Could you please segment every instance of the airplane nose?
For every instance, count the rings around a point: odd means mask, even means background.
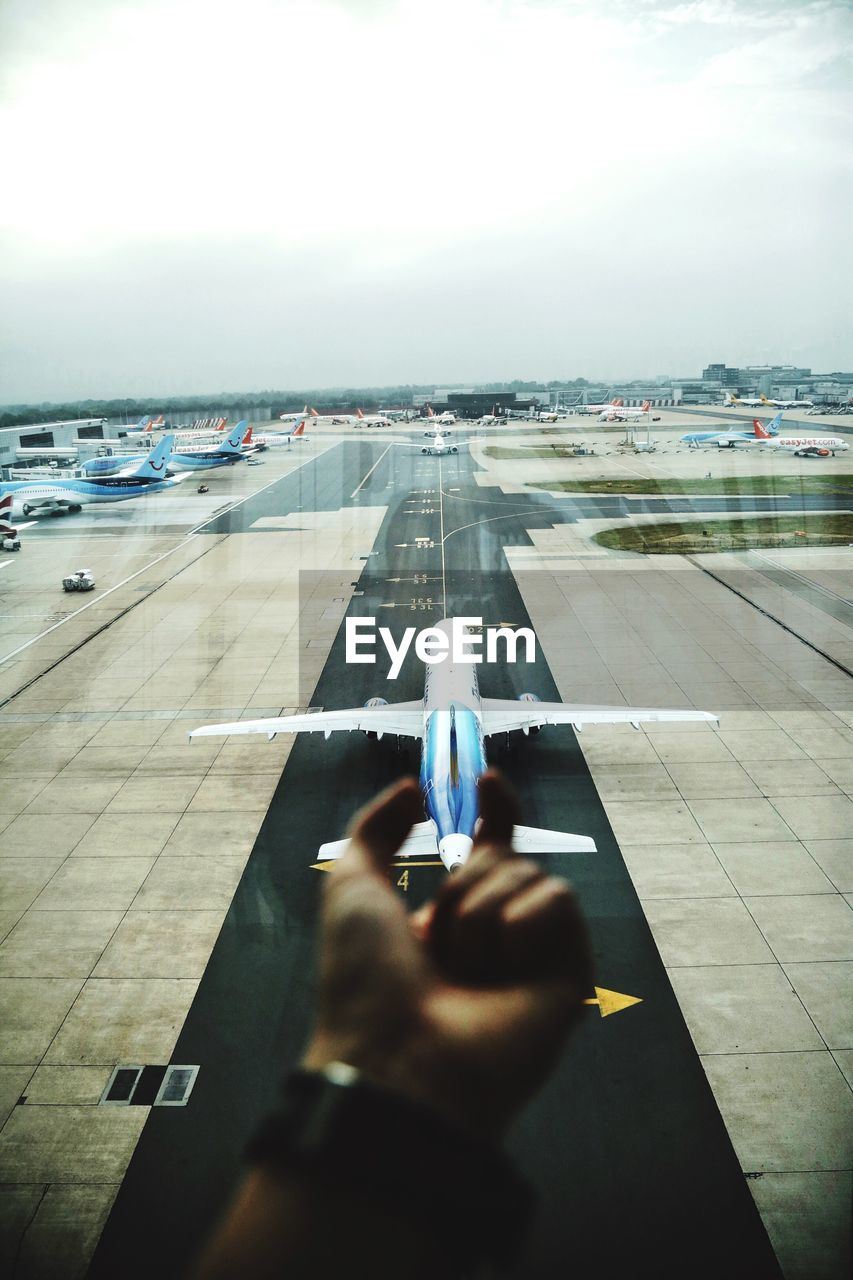
[[[447,870],[451,872],[460,868],[467,862],[473,846],[473,842],[470,837],[457,833],[443,837],[439,843],[439,854]]]

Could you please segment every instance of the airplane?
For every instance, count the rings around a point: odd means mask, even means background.
[[[478,441],[479,438],[460,440],[451,444],[448,438],[449,433],[443,433],[439,428],[433,432],[424,433],[426,437],[431,437],[430,442],[422,446],[414,442],[393,442],[396,448],[419,448],[422,454],[430,455],[445,456],[449,454],[457,454],[461,448],[465,448]]]
[[[448,872],[462,867],[470,855],[478,820],[477,780],[487,767],[483,737],[520,730],[527,736],[547,725],[570,724],[577,730],[592,724],[640,723],[650,721],[718,721],[718,717],[704,711],[544,703],[533,693],[522,693],[517,700],[481,698],[475,663],[453,663],[449,650],[445,660],[426,664],[423,699],[391,705],[380,697],[371,697],[362,708],[301,714],[202,727],[189,733],[190,738],[264,732],[271,741],[278,733],[323,732],[327,739],[333,731],[361,731],[377,740],[387,733],[422,740],[420,778],[427,820],[415,825],[399,852],[403,856],[438,854]],[[595,843],[589,837],[516,825],[512,843],[517,852],[595,852]],[[339,840],[321,845],[320,860],[340,858],[349,841]],[[453,643],[453,619],[444,619],[435,627]],[[473,652],[469,639],[475,632],[462,624],[463,653]]]
[[[660,416],[651,417],[651,402],[646,400],[640,408],[625,408],[621,403],[610,407],[599,414],[599,421],[620,422],[638,421],[648,414],[650,421],[660,421]]]
[[[311,412],[314,416],[318,416],[315,410],[309,410],[307,403],[302,410],[298,412],[283,413],[279,415],[280,421],[287,422],[295,422],[306,416]]]
[[[357,427],[362,426],[366,426],[389,427],[393,425],[390,419],[381,414],[377,414],[365,415],[360,408],[356,410],[355,421],[351,424]]]
[[[760,397],[762,403],[766,406],[781,409],[810,408],[814,408],[814,402],[810,400],[790,400],[784,401],[776,399],[769,399],[762,394]]]
[[[21,542],[18,536],[22,528],[29,528],[29,524],[17,527],[11,523],[12,509],[12,493],[0,498],[0,550],[5,551],[20,551]]]
[[[308,441],[309,437],[305,433],[305,419],[300,417],[288,431],[275,432],[252,435],[252,428],[247,432],[243,442],[246,445],[256,444],[266,448],[284,445],[289,445],[294,441]]]
[[[247,432],[248,420],[239,421],[225,439],[220,443],[187,448],[183,446],[180,451],[172,453],[169,464],[171,468],[180,471],[207,469],[236,464],[254,450],[250,446],[248,450],[243,448],[247,436],[251,439],[251,427]]]
[[[763,399],[754,397],[748,398],[740,398],[732,392],[725,393],[724,406],[729,407],[751,407],[755,408],[760,407],[765,403]]]
[[[449,425],[456,424],[458,420],[456,414],[452,411],[448,410],[436,415],[431,406],[427,406],[426,416],[434,423],[438,424]]]
[[[830,455],[834,456],[836,452],[848,450],[850,444],[841,438],[830,436],[796,437],[780,437],[774,438],[765,430],[759,420],[755,419],[753,424],[755,438],[753,442],[769,448],[779,448],[791,452],[796,456],[815,456],[826,457]]]
[[[85,504],[123,501],[140,497],[175,486],[180,480],[167,474],[173,440],[172,435],[166,435],[139,466],[126,473],[109,476],[55,477],[49,483],[38,481],[24,481],[6,482],[1,485],[3,493],[12,493],[14,507],[18,505],[25,516],[39,509],[55,514],[62,512],[77,512]]]
[[[622,405],[622,399],[614,397],[608,403],[594,404],[588,404],[580,403],[576,405],[576,412],[583,414],[600,413],[608,410],[613,407]]]
[[[735,447],[754,443],[755,431],[740,431],[730,428],[722,432],[716,431],[690,432],[680,437],[680,442],[696,448],[706,445],[716,445],[720,447]],[[767,424],[765,429],[769,435],[774,436],[778,434],[782,419],[782,411],[779,411]]]

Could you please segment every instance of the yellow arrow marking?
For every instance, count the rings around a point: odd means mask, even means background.
[[[595,987],[595,997],[584,1000],[584,1005],[598,1005],[602,1018],[621,1011],[642,1002],[641,998],[601,988]]]

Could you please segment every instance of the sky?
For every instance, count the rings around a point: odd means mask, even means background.
[[[851,297],[853,6],[844,0],[239,0],[1,0],[0,144],[5,182],[0,208],[0,403],[305,387],[697,375],[708,361],[799,363],[820,371],[853,368]]]

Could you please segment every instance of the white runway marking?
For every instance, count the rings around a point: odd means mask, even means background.
[[[393,444],[389,444],[374,464],[366,474],[360,483],[350,496],[351,499],[355,497],[379,465],[391,448]]]

